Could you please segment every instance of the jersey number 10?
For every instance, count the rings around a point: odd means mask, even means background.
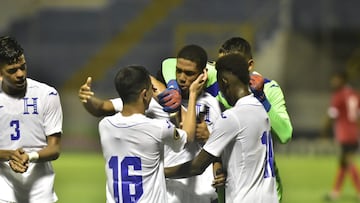
[[[261,140],[262,144],[266,146],[266,162],[264,174],[264,178],[274,177],[275,176],[274,167],[274,158],[273,145],[272,138],[270,132],[264,132],[261,138]]]
[[[109,168],[112,169],[113,175],[113,188],[114,196],[116,203],[120,203],[119,190],[119,166],[121,167],[121,175],[122,197],[122,203],[135,203],[139,200],[143,193],[143,187],[142,176],[136,175],[129,175],[129,167],[132,166],[134,171],[141,171],[141,159],[138,157],[126,157],[121,161],[120,166],[117,156],[112,156],[108,163]]]

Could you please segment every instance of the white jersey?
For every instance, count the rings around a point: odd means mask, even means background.
[[[204,150],[216,157],[222,157],[223,165],[227,172],[226,197],[226,203],[235,203],[239,202],[246,203],[277,203],[278,199],[276,191],[275,175],[274,170],[274,158],[271,134],[270,133],[270,122],[268,116],[261,103],[251,94],[238,100],[234,107],[224,112],[222,116],[216,121],[213,133],[204,146]]]
[[[177,129],[180,135],[177,138],[174,133],[176,128],[170,121],[149,118],[141,114],[135,114],[124,118],[120,112],[112,116],[106,117],[99,122],[99,130],[104,158],[106,163],[105,168],[107,178],[106,191],[107,203],[130,202],[147,203],[152,202],[163,203],[167,202],[165,181],[163,159],[164,153],[163,149],[164,145],[171,146],[174,150],[178,151],[184,147],[187,137],[185,131]]]
[[[210,165],[203,174],[196,176],[187,178],[177,179],[167,179],[167,185],[170,185],[169,190],[170,196],[183,196],[179,199],[181,199],[183,203],[192,202],[196,201],[194,199],[186,200],[182,193],[177,193],[178,191],[183,190],[187,192],[183,193],[187,196],[191,195],[198,196],[196,202],[200,203],[203,202],[210,202],[209,199],[215,199],[217,195],[216,194],[215,189],[211,186],[213,179],[213,172],[212,165]],[[214,123],[218,118],[221,114],[221,110],[218,102],[215,97],[206,92],[199,96],[196,102],[196,114],[198,118],[200,114],[204,114],[204,119],[207,124],[209,132],[211,133]],[[184,149],[180,152],[174,152],[169,148],[165,146],[165,167],[174,166],[192,160],[201,150],[204,143],[200,143],[196,141],[186,144]],[[175,198],[173,197],[168,198],[175,200],[172,202],[177,202],[179,197]],[[183,106],[187,106],[186,100],[183,100]]]
[[[28,78],[26,94],[23,98],[13,98],[3,92],[0,86],[0,127],[1,131],[0,142],[0,149],[5,150],[15,150],[22,147],[26,152],[37,151],[47,146],[47,136],[57,133],[62,132],[62,111],[58,92],[53,88],[43,83],[38,82]],[[0,162],[0,200],[12,202],[28,202],[32,203],[43,202],[54,202],[58,200],[53,188],[54,180],[54,173],[51,162],[35,163],[30,163],[28,170],[24,173],[14,173],[7,162]]]

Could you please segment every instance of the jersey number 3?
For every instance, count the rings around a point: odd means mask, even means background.
[[[10,123],[10,127],[14,128],[14,133],[11,133],[10,138],[11,136],[11,140],[19,140],[20,138],[20,125],[19,120],[12,120]]]
[[[133,168],[134,171],[138,171],[142,170],[141,165],[141,159],[138,157],[126,157],[120,162],[121,171],[120,169],[121,175],[122,197],[122,202],[127,203],[134,203],[138,202],[143,193],[143,187],[142,176],[136,175],[129,175],[129,167]],[[112,169],[113,179],[113,188],[114,196],[116,203],[120,203],[119,196],[119,162],[117,156],[112,156],[108,163],[109,168]]]

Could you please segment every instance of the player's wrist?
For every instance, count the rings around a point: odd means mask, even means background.
[[[167,89],[172,89],[176,90],[180,92],[180,89],[178,85],[176,80],[174,79],[170,80],[167,84]]]
[[[271,105],[267,98],[265,96],[261,102],[264,107],[267,113],[268,111],[269,113],[271,106]]]
[[[39,158],[39,153],[34,151],[32,152],[27,153],[27,154],[29,158],[29,162],[34,162],[38,160]]]

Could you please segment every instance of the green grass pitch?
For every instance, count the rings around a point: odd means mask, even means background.
[[[289,155],[277,154],[276,158],[284,187],[284,194],[283,203],[322,203],[324,195],[329,191],[333,183],[337,160],[335,156],[311,156]],[[72,202],[81,203],[105,203],[105,184],[104,161],[101,153],[77,153],[63,152],[59,160],[53,162],[56,174],[55,189],[59,198],[58,203],[68,203]],[[355,191],[349,178],[347,178],[343,190],[343,194],[340,200],[336,201],[338,203],[350,203],[355,202]]]

